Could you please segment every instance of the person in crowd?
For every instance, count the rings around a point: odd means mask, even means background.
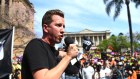
[[[21,76],[21,70],[20,69],[16,69],[14,73],[12,75],[12,79],[22,79]]]
[[[107,60],[103,61],[105,62],[103,65],[105,73],[105,77],[106,79],[110,79],[111,77],[111,73],[112,71],[109,63],[111,63]]]
[[[110,63],[112,69],[113,68],[116,66],[116,62],[114,57],[112,57],[112,59]]]
[[[22,62],[22,79],[59,79],[71,60],[72,59],[77,56],[78,52],[78,48],[77,48],[76,44],[70,44],[67,51],[65,53],[62,58],[60,62],[57,62],[57,56],[60,55],[65,52],[63,51],[60,52],[55,49],[55,44],[60,43],[64,35],[64,30],[65,26],[64,19],[64,14],[61,10],[57,9],[52,9],[54,10],[50,10],[45,13],[42,19],[42,26],[43,34],[42,38],[35,38],[30,41],[27,45],[24,51]]]
[[[12,65],[13,69],[13,73],[14,72],[18,69],[21,70],[21,65],[16,61],[14,61]]]
[[[111,68],[111,67],[110,63],[109,58],[105,61],[105,64],[107,68]]]
[[[99,61],[102,59],[98,59],[96,63],[94,65],[94,72],[95,72],[92,77],[94,79],[100,79],[101,75],[100,77],[100,72],[102,65],[103,64]]]
[[[134,70],[132,66],[130,66],[128,70],[129,77],[128,75],[127,79],[137,79],[137,74],[135,70]]]
[[[21,79],[21,67],[20,63],[17,62],[19,61],[14,61],[12,65],[13,70],[12,71],[12,79]]]
[[[83,79],[92,79],[92,77],[94,73],[94,67],[93,69],[92,64],[90,60],[89,62],[85,62],[84,65],[84,66],[82,70],[83,70]]]
[[[105,67],[102,63],[101,66],[101,68],[99,73],[100,75],[100,79],[106,79],[106,72]]]
[[[79,79],[80,78],[81,79],[81,74],[79,72],[81,68],[80,61],[78,61],[74,64],[71,63],[71,61],[65,70],[65,79]]]
[[[138,59],[136,67],[137,67],[136,74],[137,72],[137,78],[140,79],[140,62],[139,64],[140,59]]]
[[[135,72],[136,70],[137,78],[140,79],[140,65],[139,65],[137,60],[135,60],[132,65],[132,67],[134,70]]]

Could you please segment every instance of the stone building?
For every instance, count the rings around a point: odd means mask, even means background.
[[[74,40],[78,42],[78,46],[81,52],[82,50],[83,38],[81,37],[85,36],[89,38],[93,43],[92,47],[90,48],[95,49],[96,49],[99,44],[102,40],[107,39],[110,37],[110,33],[112,33],[108,30],[102,31],[94,31],[87,29],[86,29],[82,30],[83,31],[72,33],[74,32],[67,32],[63,35],[66,37],[70,37],[74,39]]]
[[[21,55],[23,52],[23,50],[25,46],[29,41],[31,39],[35,36],[34,31],[34,12],[35,14],[34,8],[32,4],[29,0],[0,0],[0,28],[2,29],[15,27],[14,38],[14,54]]]

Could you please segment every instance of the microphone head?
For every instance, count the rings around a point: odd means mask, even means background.
[[[67,47],[68,46],[71,44],[74,44],[75,41],[70,37],[65,37],[64,41]]]

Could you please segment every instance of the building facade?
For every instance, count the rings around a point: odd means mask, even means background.
[[[81,52],[83,49],[82,48],[83,40],[83,36],[85,36],[89,38],[93,43],[92,47],[90,48],[95,49],[96,49],[100,42],[104,40],[104,39],[108,39],[110,37],[110,33],[112,33],[108,30],[102,31],[94,31],[87,29],[86,29],[82,30],[83,31],[72,33],[74,32],[67,32],[63,35],[66,37],[70,37],[74,39],[74,40],[78,42],[78,46]]]
[[[0,0],[0,23],[1,21],[0,26],[2,28],[4,28],[10,26],[8,27],[13,26],[22,26],[27,28],[31,31],[34,32],[34,27],[33,29],[34,21],[34,12],[35,14],[34,8],[32,4],[32,3],[29,2],[29,0]]]
[[[24,48],[29,41],[31,39],[35,36],[34,33],[34,15],[35,11],[33,6],[32,3],[28,0],[0,0],[0,28],[3,29],[8,29],[14,27],[15,27],[14,38],[14,53],[17,54],[22,54],[24,49]]]

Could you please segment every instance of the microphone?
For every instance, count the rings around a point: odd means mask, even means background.
[[[70,37],[65,37],[64,42],[65,43],[64,46],[65,51],[67,51],[68,48],[70,44],[74,44],[76,42]]]
[[[76,42],[70,37],[65,37],[64,41],[67,47],[68,46],[71,44],[74,44]]]
[[[64,44],[65,42],[64,47],[66,53],[70,44],[74,44],[78,45],[78,42],[70,37],[65,37],[64,42]],[[82,59],[83,58],[82,55],[83,57],[82,53],[78,53],[78,55],[74,58],[71,60],[71,64],[73,65],[79,62],[81,58]],[[80,68],[79,66],[78,68]]]

